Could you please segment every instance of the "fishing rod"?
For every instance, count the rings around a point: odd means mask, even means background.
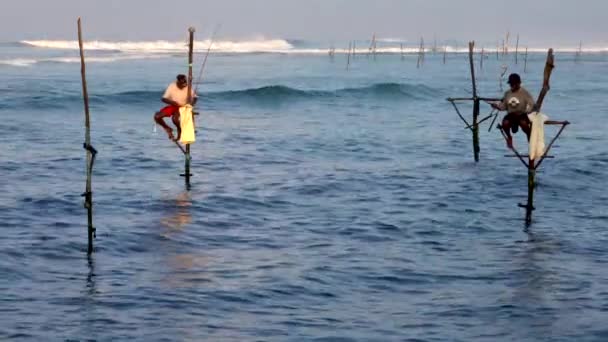
[[[196,93],[202,77],[206,64],[207,61],[217,33],[221,27],[221,24],[218,24],[214,30],[211,37],[209,46],[208,46],[199,74],[197,78],[196,86],[194,90],[194,93]]]

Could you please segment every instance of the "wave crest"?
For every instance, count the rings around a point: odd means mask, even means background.
[[[160,41],[125,41],[121,42],[105,41],[88,41],[84,43],[84,48],[88,50],[103,51],[128,52],[165,53],[170,53],[179,52],[187,50],[187,44],[184,42]],[[213,42],[212,50],[219,52],[247,53],[252,52],[279,52],[288,51],[294,47],[287,40],[278,39],[264,40],[243,41],[234,41],[222,40]],[[20,42],[21,44],[33,47],[42,48],[66,50],[79,50],[78,41],[72,40],[25,40]],[[195,51],[200,52],[206,51],[211,43],[211,40],[195,41]]]

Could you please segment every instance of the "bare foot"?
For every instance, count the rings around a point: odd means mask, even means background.
[[[510,135],[507,139],[507,146],[509,149],[513,149],[513,140],[511,136]]]
[[[175,139],[173,135],[173,133],[171,129],[166,128],[165,130],[168,136],[168,137],[170,140],[174,140],[175,142]]]

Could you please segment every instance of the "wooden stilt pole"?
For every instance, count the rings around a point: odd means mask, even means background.
[[[532,211],[535,210],[534,205],[535,174],[536,170],[546,155],[548,151],[565,126],[564,124],[560,131],[550,144],[544,155],[535,166],[535,160],[529,159],[528,164],[528,193],[527,202],[525,206],[526,212],[525,222],[528,227],[531,223],[532,217]],[[550,78],[554,65],[554,60],[553,49],[549,49],[543,75],[543,86],[537,100],[535,107],[535,111],[540,111],[545,97],[550,89]]]
[[[527,65],[528,51],[528,47],[525,48],[524,63],[524,73],[528,72],[527,71]]]
[[[479,160],[479,154],[480,150],[479,141],[479,132],[478,121],[480,109],[480,100],[477,95],[474,60],[473,61],[474,47],[474,40],[469,43],[469,58],[471,73],[472,86],[474,106],[473,109],[473,121],[472,126],[473,140],[474,158],[477,163]]]
[[[192,84],[193,54],[194,34],[195,30],[192,26],[188,29],[189,35],[189,40],[188,63],[188,85],[187,92],[188,96],[187,100],[188,104],[192,104]],[[185,178],[186,187],[189,191],[190,187],[190,178],[192,175],[190,172],[190,165],[191,157],[190,144],[186,144],[185,151],[185,171],[183,175]]]
[[[483,70],[484,53],[484,48],[482,47],[480,59],[480,70]]]
[[[93,239],[95,235],[95,229],[93,226],[93,210],[92,187],[92,170],[95,157],[96,151],[91,145],[90,132],[90,117],[88,95],[86,80],[86,69],[84,56],[81,24],[81,20],[79,17],[77,21],[78,29],[78,36],[81,64],[81,69],[82,87],[84,104],[85,118],[85,140],[84,147],[86,150],[86,176],[87,176],[85,193],[83,195],[85,198],[84,206],[87,210],[87,214],[88,218],[87,222],[88,228],[88,244],[87,253],[90,254],[93,252]]]
[[[500,45],[499,41],[497,41],[496,50],[496,59],[499,60],[500,58]]]
[[[446,64],[447,50],[447,46],[448,45],[444,46],[443,62],[444,66]]]
[[[526,208],[526,212],[525,221],[527,226],[531,225],[532,216],[532,212],[535,208],[534,207],[534,199],[535,177],[535,173],[534,160],[529,160],[528,169],[528,195]]]
[[[422,66],[424,59],[424,41],[422,37],[421,37],[419,49],[417,63],[417,68],[419,68]]]
[[[350,58],[351,54],[352,42],[349,42],[349,45],[347,55],[347,62],[346,69],[348,72],[350,65]]]
[[[518,62],[518,55],[519,39],[519,34],[517,34],[516,42],[515,57],[515,63],[517,66]]]

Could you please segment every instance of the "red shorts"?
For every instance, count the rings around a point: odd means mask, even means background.
[[[163,114],[163,117],[172,117],[174,114],[175,113],[179,114],[179,107],[170,105],[168,105],[161,109],[159,112]]]

